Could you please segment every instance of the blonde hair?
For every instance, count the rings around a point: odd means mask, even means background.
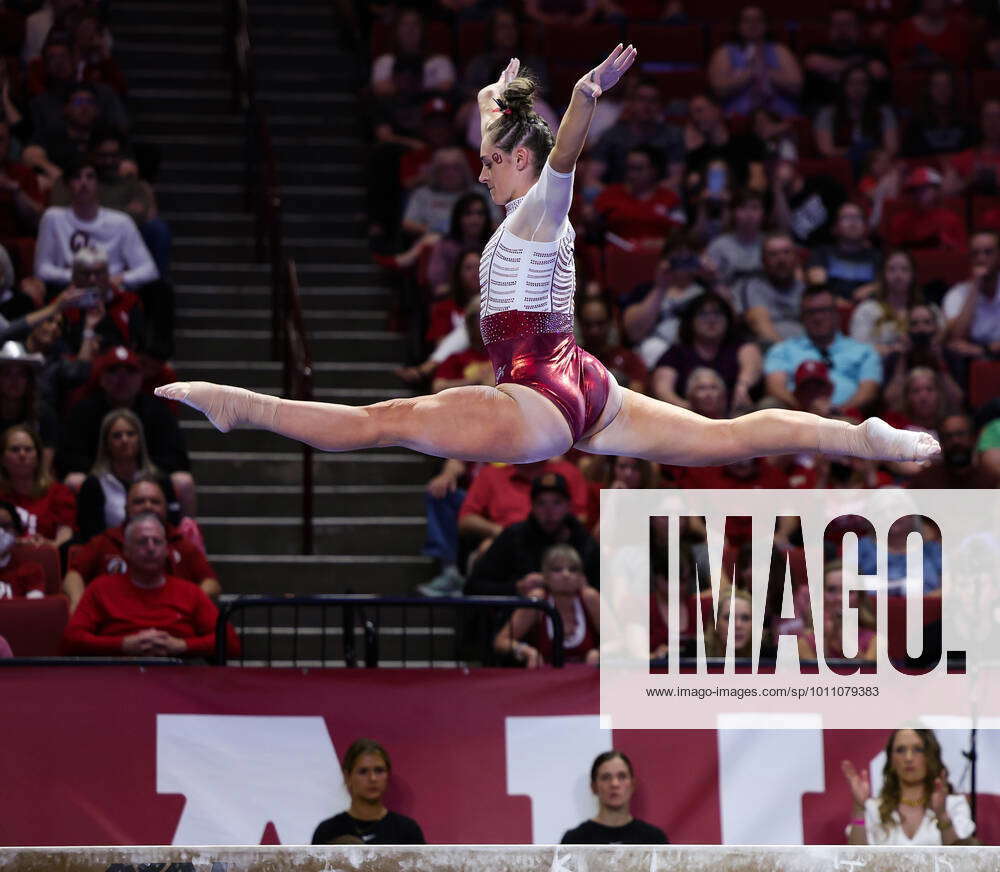
[[[723,605],[730,605],[730,615],[727,624],[732,620],[732,615],[737,601],[743,601],[752,609],[752,598],[750,593],[744,589],[728,585],[720,588],[720,611]],[[706,626],[705,633],[707,657],[719,657],[726,656],[727,639],[720,637],[713,626]],[[738,649],[734,652],[734,657],[752,656],[752,636],[742,651]]]
[[[119,408],[108,412],[102,420],[96,457],[90,471],[93,476],[100,476],[111,472],[111,464],[110,453],[108,449],[108,440],[111,429],[118,420],[125,420],[137,433],[139,450],[137,461],[137,472],[156,478],[160,476],[160,471],[149,457],[142,425],[137,416],[129,409]]]
[[[552,546],[545,551],[542,558],[541,567],[543,572],[547,572],[553,564],[560,560],[568,561],[572,565],[576,571],[583,572],[583,562],[577,550],[570,545],[566,544],[558,544]]]

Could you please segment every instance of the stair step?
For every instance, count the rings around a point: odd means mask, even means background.
[[[348,486],[327,485],[313,488],[314,512],[323,515],[398,515],[424,517],[425,486],[421,485],[364,485]],[[202,515],[235,515],[246,511],[249,505],[275,515],[300,515],[302,503],[302,491],[298,485],[240,485],[208,486],[200,485],[198,489],[199,521]]]
[[[315,358],[330,361],[362,361],[383,363],[404,360],[404,341],[402,336],[385,330],[309,330],[310,347]],[[182,328],[175,331],[176,353],[179,357],[192,357],[209,347],[221,359],[242,359],[250,347],[263,351],[269,348],[271,334],[269,329],[216,329]]]
[[[321,553],[335,553],[339,555],[364,554],[376,551],[388,554],[410,555],[419,553],[425,539],[426,520],[422,515],[417,517],[381,516],[375,517],[353,516],[315,517],[313,525],[315,549]],[[301,517],[263,516],[238,516],[214,517],[198,515],[209,553],[236,553],[253,549],[271,554],[294,554],[301,548],[297,533],[301,526]]]
[[[194,361],[179,359],[174,361],[174,368],[187,380],[203,380],[242,386],[245,381],[277,391],[282,381],[282,364],[268,360],[256,361],[226,361],[222,360]],[[388,391],[404,387],[403,383],[395,376],[395,365],[387,363],[364,364],[355,362],[335,363],[324,361],[314,364],[314,381],[318,387],[352,387],[360,389],[381,388]],[[214,430],[208,422],[203,422],[206,429]],[[189,441],[193,438],[189,432]]]
[[[384,314],[391,303],[391,294],[386,288],[349,285],[339,288],[323,286],[313,287],[307,284],[299,288],[304,310],[311,312],[329,306],[376,310]],[[270,306],[271,290],[263,279],[257,286],[224,286],[216,284],[200,284],[186,283],[179,286],[177,293],[177,304],[192,307],[205,304],[204,300],[209,297],[208,304],[238,308],[244,306]]]
[[[439,467],[439,463],[416,453],[399,450],[369,450],[361,452],[316,453],[314,469],[315,484],[412,484],[425,484]],[[228,484],[252,482],[256,484],[279,484],[292,485],[301,483],[301,453],[297,451],[263,452],[200,451],[190,452],[195,478],[201,484]]]

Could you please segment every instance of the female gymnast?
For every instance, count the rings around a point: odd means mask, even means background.
[[[479,92],[482,137],[480,181],[487,186],[494,202],[505,207],[507,216],[484,248],[481,266],[481,332],[495,370],[496,387],[464,386],[421,397],[396,399],[360,407],[288,400],[206,382],[179,382],[157,388],[156,395],[181,401],[203,412],[222,433],[240,426],[266,429],[331,452],[397,445],[440,457],[477,461],[524,463],[558,456],[573,446],[589,453],[638,457],[661,463],[692,466],[724,464],[751,457],[809,451],[895,461],[925,461],[939,452],[938,443],[929,434],[897,430],[875,417],[857,426],[796,411],[763,410],[726,420],[712,420],[619,386],[605,367],[575,344],[573,329],[575,233],[568,220],[574,173],[600,95],[617,84],[636,59],[636,49],[619,44],[606,60],[578,81],[554,141],[549,127],[532,109],[533,81],[518,76],[519,60],[512,59],[497,81]]]

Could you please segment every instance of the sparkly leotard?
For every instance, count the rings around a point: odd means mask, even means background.
[[[574,245],[575,233],[566,216],[572,189],[572,174],[557,173],[546,163],[539,180],[526,196],[506,204],[507,215],[484,248],[480,268],[481,304],[480,330],[494,368],[497,385],[511,383],[529,386],[553,402],[567,420],[575,443],[594,426],[605,406],[611,390],[610,377],[601,362],[577,346],[573,332],[575,280]],[[548,185],[568,185],[569,196],[549,208],[549,219],[554,208],[558,228],[553,241],[528,240],[512,233],[508,225],[517,211],[525,207],[545,213]],[[552,199],[558,201],[560,191]]]

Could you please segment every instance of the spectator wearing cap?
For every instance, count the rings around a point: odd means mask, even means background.
[[[833,244],[818,246],[812,253],[811,266],[823,268],[826,285],[847,308],[857,299],[856,292],[861,287],[869,286],[878,279],[882,263],[882,254],[870,243],[864,212],[858,204],[848,201],[838,208]]]
[[[466,595],[524,595],[540,587],[545,580],[541,572],[543,555],[547,549],[556,544],[569,544],[581,556],[585,575],[592,586],[599,587],[599,556],[596,542],[581,522],[573,515],[569,485],[563,474],[547,472],[531,481],[531,510],[527,518],[504,529],[474,565],[465,588]]]
[[[774,231],[765,237],[762,250],[763,271],[758,275],[749,276],[737,286],[736,292],[742,304],[747,324],[757,340],[764,344],[772,344],[802,334],[803,328],[798,316],[805,285],[799,275],[799,261],[794,241],[788,233]]]
[[[79,488],[97,455],[101,423],[110,410],[123,407],[132,410],[141,422],[150,457],[159,469],[168,474],[185,513],[195,516],[195,485],[185,444],[177,419],[163,400],[141,392],[144,377],[140,358],[129,349],[119,346],[107,351],[94,362],[92,380],[97,387],[73,406],[68,414],[56,461],[61,473],[71,487]]]
[[[907,195],[905,207],[894,213],[889,220],[885,238],[888,245],[905,249],[932,248],[965,251],[969,245],[963,220],[953,211],[942,205],[942,175],[937,171],[927,166],[915,168],[906,178],[905,189]]]
[[[46,447],[46,459],[50,460],[58,438],[58,419],[55,412],[39,394],[38,375],[46,359],[40,354],[28,353],[20,343],[8,340],[0,349],[0,432],[15,424],[23,424],[37,431]]]
[[[98,576],[125,572],[124,535],[125,522],[144,513],[152,513],[163,523],[168,547],[164,557],[164,569],[169,575],[199,586],[204,593],[214,598],[222,592],[217,575],[202,551],[168,520],[168,516],[176,513],[176,505],[171,505],[158,478],[147,474],[141,474],[129,485],[125,503],[125,515],[122,523],[106,529],[70,552],[63,588],[70,602],[70,610],[74,609],[82,596],[86,586]]]
[[[997,488],[1000,484],[1000,476],[989,466],[984,464],[980,455],[976,453],[977,429],[972,418],[964,413],[946,417],[941,423],[938,436],[942,451],[940,460],[918,473],[911,481],[910,487],[936,489],[960,489]]]
[[[17,507],[8,501],[0,501],[0,600],[20,598],[36,599],[44,597],[46,593],[46,580],[44,571],[39,563],[21,560],[14,548],[17,539],[24,534],[24,529]]]
[[[577,322],[579,329],[581,347],[598,359],[612,374],[618,383],[640,393],[647,392],[649,373],[646,366],[640,357],[614,340],[612,308],[602,296],[586,299],[577,309]]]
[[[789,408],[799,408],[793,392],[795,375],[800,364],[808,360],[818,360],[827,364],[829,377],[834,386],[832,401],[834,407],[864,410],[871,406],[878,397],[882,378],[882,362],[875,348],[844,336],[838,329],[839,319],[835,296],[825,287],[809,288],[802,296],[801,315],[805,336],[786,339],[771,347],[764,360],[765,383],[768,394]]]
[[[37,432],[25,425],[17,424],[6,429],[0,439],[0,497],[17,506],[26,535],[41,543],[48,543],[58,547],[71,538],[75,522],[76,507],[74,493],[63,484],[53,480],[48,471],[48,464],[44,462],[43,447]]]
[[[970,241],[970,278],[952,287],[945,296],[942,304],[950,349],[966,358],[993,357],[1000,355],[1000,233],[994,231],[976,232]]]
[[[801,410],[825,417],[830,416],[833,408],[832,401],[834,386],[829,376],[829,368],[826,363],[818,360],[808,360],[802,362],[795,370],[793,395],[797,406]]]
[[[125,525],[123,547],[126,573],[100,576],[87,588],[71,617],[64,634],[64,649],[67,654],[187,657],[210,657],[214,650],[217,609],[205,593],[196,586],[166,573],[164,568],[169,546],[163,522],[153,513],[140,513]],[[239,641],[231,626],[227,626],[229,652],[239,652]]]
[[[659,398],[685,408],[691,408],[683,396],[687,393],[689,377],[699,367],[708,367],[718,374],[724,382],[724,388],[732,397],[734,407],[746,410],[752,403],[750,392],[757,387],[761,377],[762,361],[761,353],[756,343],[746,341],[738,329],[734,313],[726,300],[717,294],[708,292],[690,302],[682,315],[678,340],[659,360],[653,374],[653,392]]]

